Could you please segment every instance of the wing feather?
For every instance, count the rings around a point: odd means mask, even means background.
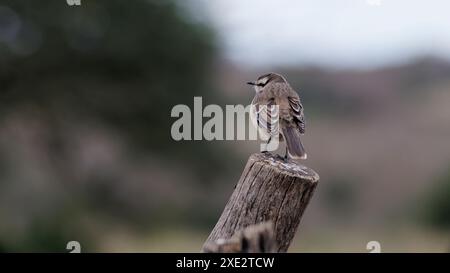
[[[302,105],[299,98],[297,97],[289,96],[288,98],[290,107],[292,111],[292,113],[294,120],[297,124],[301,133],[304,134],[306,129],[304,116],[303,109]]]

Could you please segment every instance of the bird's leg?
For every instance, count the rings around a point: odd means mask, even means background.
[[[266,144],[266,150],[261,152],[265,154],[268,153],[267,148],[267,144],[268,146],[270,142],[272,137],[269,137],[269,138]]]
[[[288,148],[286,144],[286,146],[284,160],[286,162],[289,160],[288,155]]]

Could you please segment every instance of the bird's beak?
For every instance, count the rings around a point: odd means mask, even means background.
[[[252,85],[256,85],[256,82],[247,82],[247,84]]]

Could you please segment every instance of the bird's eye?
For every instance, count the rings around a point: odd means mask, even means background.
[[[264,87],[266,85],[263,83],[258,83],[257,86]]]

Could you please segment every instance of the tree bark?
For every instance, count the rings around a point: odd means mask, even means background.
[[[203,252],[206,246],[216,243],[219,239],[228,240],[238,231],[242,230],[246,227],[263,222],[272,222],[273,224],[276,245],[275,252],[286,252],[295,234],[304,211],[310,200],[319,180],[319,176],[314,170],[292,161],[285,162],[281,157],[266,153],[259,153],[251,155],[243,172],[221,216],[204,245]]]

